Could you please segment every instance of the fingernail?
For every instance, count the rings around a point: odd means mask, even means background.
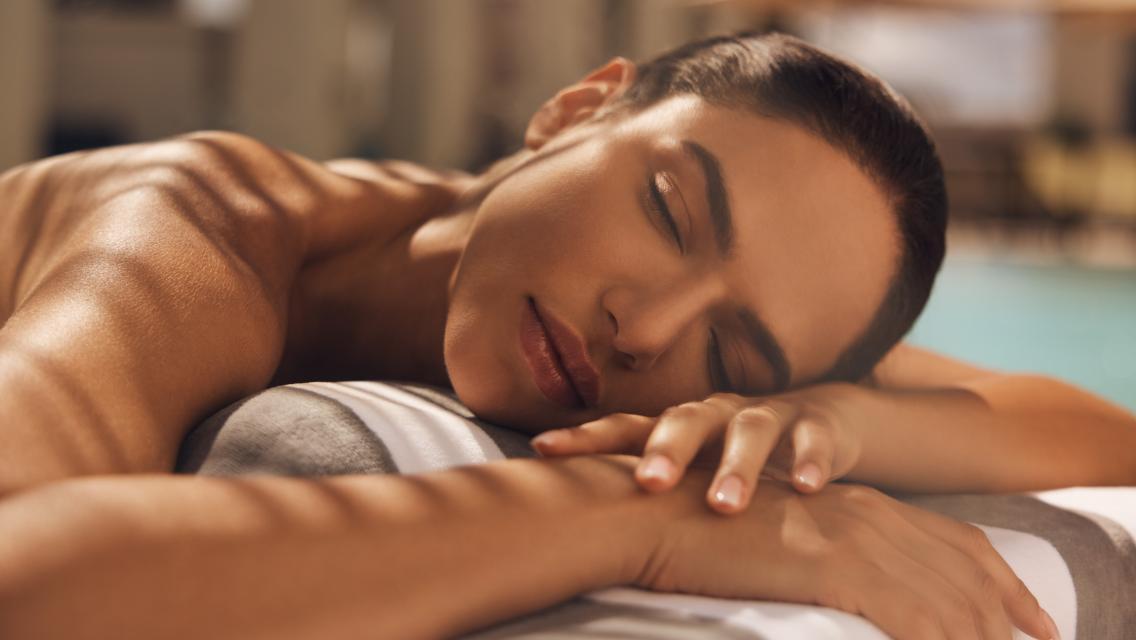
[[[1048,612],[1042,610],[1042,617],[1051,640],[1062,640],[1057,626],[1053,619]]]
[[[660,454],[651,454],[640,466],[639,474],[642,479],[649,480],[669,481],[673,477],[674,469],[673,463],[666,457]]]
[[[798,484],[814,490],[819,488],[823,480],[820,468],[815,463],[804,463],[797,471],[795,477]]]
[[[741,497],[743,486],[741,479],[734,475],[728,475],[721,480],[714,495],[714,499],[720,504],[735,508],[741,505]]]

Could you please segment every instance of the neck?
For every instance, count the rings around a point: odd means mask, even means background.
[[[461,209],[429,218],[390,246],[386,257],[389,267],[383,271],[390,274],[382,288],[375,290],[374,304],[387,317],[384,325],[388,332],[380,356],[385,362],[383,377],[425,382],[440,385],[449,385],[444,363],[443,350],[445,326],[449,305],[450,284],[467,241],[476,209]]]
[[[432,175],[424,188],[406,189],[405,184],[389,191],[398,199],[375,208],[405,211],[412,222],[396,233],[379,236],[344,249],[304,267],[294,287],[289,324],[289,338],[274,384],[319,379],[386,379],[421,382],[443,386],[449,384],[443,357],[444,333],[453,276],[469,236],[478,205],[496,183],[523,159],[522,154],[499,163],[478,178],[462,174]],[[439,190],[453,196],[439,199]],[[415,175],[414,182],[422,180],[422,175]]]

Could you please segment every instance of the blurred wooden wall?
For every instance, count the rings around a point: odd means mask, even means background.
[[[47,0],[1,0],[0,5],[0,171],[36,157],[40,151],[48,107],[49,47],[49,8]]]

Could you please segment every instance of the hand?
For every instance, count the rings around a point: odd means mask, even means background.
[[[576,427],[545,432],[532,441],[540,455],[555,456],[603,453],[642,453],[643,459],[635,472],[639,484],[650,491],[666,491],[677,484],[688,466],[717,466],[717,473],[707,493],[707,501],[717,511],[728,514],[745,510],[763,469],[773,477],[789,482],[801,493],[817,492],[830,480],[844,476],[857,462],[861,448],[855,413],[857,394],[866,392],[856,385],[836,383],[813,386],[780,395],[756,398],[730,394],[715,394],[703,401],[685,403],[664,411],[658,418],[628,414],[615,414]]]
[[[638,586],[661,591],[817,604],[864,616],[896,639],[926,640],[971,638],[1010,640],[1012,624],[1037,638],[1059,638],[1051,619],[978,528],[898,502],[871,488],[837,483],[814,495],[801,496],[777,481],[763,482],[754,495],[754,506],[733,519],[694,514],[709,474],[695,469],[666,500],[683,501],[676,514],[668,509],[658,543],[641,573]]]

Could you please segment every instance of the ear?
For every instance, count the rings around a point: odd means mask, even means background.
[[[635,74],[635,63],[621,57],[616,57],[578,82],[563,89],[541,106],[531,119],[526,131],[524,142],[526,147],[534,150],[538,149],[559,133],[592,117],[596,111],[617,99],[632,84]]]

